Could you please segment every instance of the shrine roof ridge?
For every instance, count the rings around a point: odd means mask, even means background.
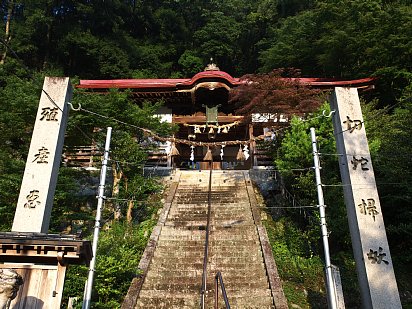
[[[192,78],[162,79],[124,79],[102,80],[80,80],[80,84],[75,87],[80,88],[93,89],[116,88],[147,89],[168,89],[172,88],[176,90],[180,88],[190,88],[202,80],[211,81],[222,81],[232,86],[237,86],[243,83],[239,78],[234,78],[228,73],[221,71],[205,71],[196,74]]]
[[[80,80],[80,83],[75,88],[92,89],[107,89],[111,88],[126,89],[134,89],[154,91],[154,90],[175,91],[182,89],[190,89],[192,88],[201,82],[223,82],[232,88],[249,82],[245,79],[235,78],[223,71],[204,71],[199,73],[198,73],[191,78],[170,78],[158,79],[154,78],[144,79],[122,79],[100,80]],[[308,86],[319,88],[350,87],[365,88],[373,85],[376,79],[377,78],[372,77],[350,80],[341,80],[334,78],[316,78],[301,77],[297,78],[284,78],[287,80],[295,81]]]

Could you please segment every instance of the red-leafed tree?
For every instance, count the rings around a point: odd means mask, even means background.
[[[324,92],[307,86],[302,84],[297,77],[300,71],[292,69],[287,70],[283,69],[279,69],[266,74],[252,74],[244,75],[241,79],[244,83],[231,91],[229,101],[234,106],[236,113],[249,116],[253,113],[263,112],[280,113],[291,115],[303,115],[315,111],[321,104],[324,100]]]

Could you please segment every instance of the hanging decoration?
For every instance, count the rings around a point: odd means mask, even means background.
[[[245,156],[242,150],[242,149],[241,145],[240,145],[238,153],[236,159],[239,161],[243,161],[245,160]]]
[[[156,140],[162,142],[166,143],[165,153],[169,153],[169,148],[172,143],[190,145],[188,146],[203,147],[203,146],[210,147],[223,146],[242,145],[248,145],[253,142],[260,141],[264,140],[265,135],[261,135],[251,138],[247,140],[236,140],[217,142],[205,142],[189,140],[172,137],[162,137],[158,135],[154,132],[148,129],[143,128],[139,128],[145,133],[145,136],[149,137],[149,136]],[[225,128],[221,131],[224,132]]]
[[[244,145],[243,152],[245,160],[249,160],[247,159],[250,157],[249,152],[248,145]]]
[[[190,161],[192,161],[193,163],[194,159],[194,148],[196,148],[192,145],[191,147],[190,145],[191,150],[190,157]]]
[[[167,155],[169,155],[171,151],[171,144],[172,144],[171,142],[167,140],[166,142],[165,140],[165,148],[164,148]]]
[[[213,158],[212,152],[209,146],[207,149],[207,150],[206,154],[203,159],[205,161],[212,161],[213,159]]]
[[[200,129],[200,126],[196,125],[194,125],[194,133],[197,134],[201,134],[202,133]]]
[[[221,159],[221,161],[223,161],[224,151],[224,149],[225,145],[221,145],[220,155]]]
[[[156,140],[163,142],[167,142],[179,144],[192,145],[198,147],[206,146],[211,146],[213,147],[225,145],[225,146],[238,145],[245,145],[255,141],[263,140],[264,136],[259,136],[252,139],[246,140],[234,140],[230,141],[214,142],[207,142],[197,141],[182,139],[171,137],[163,137],[159,136],[152,132],[148,130],[147,129],[146,134],[150,134]],[[170,146],[166,146],[166,154],[171,152],[167,150]]]
[[[195,125],[184,123],[183,125],[188,127],[192,127],[194,128],[194,132],[195,134],[199,134],[206,131],[207,128],[212,128],[217,131],[218,134],[222,132],[223,133],[228,133],[229,129],[240,124],[240,121],[235,121],[235,122],[227,124],[217,125],[219,124],[213,125],[215,124],[207,124],[203,125],[193,124]],[[202,128],[202,132],[201,130]]]
[[[172,143],[170,154],[170,156],[177,156],[181,154],[179,152],[175,145],[175,143]]]

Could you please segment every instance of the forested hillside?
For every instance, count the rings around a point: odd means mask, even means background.
[[[302,76],[348,79],[376,77],[376,88],[362,94],[366,124],[388,235],[405,306],[412,301],[411,289],[405,278],[411,274],[412,248],[411,182],[412,178],[412,114],[412,2],[408,0],[226,0],[168,0],[164,1],[120,0],[0,0],[0,10],[3,21],[0,34],[0,171],[0,231],[10,231],[44,75],[70,76],[75,84],[78,79],[146,78],[190,77],[202,70],[212,56],[219,68],[238,78],[245,74],[266,73],[279,68],[296,68]],[[67,145],[90,145],[93,141],[101,150],[105,131],[95,132],[94,127],[114,126],[112,168],[118,185],[109,189],[116,199],[108,204],[104,218],[113,227],[103,233],[102,250],[113,254],[101,257],[101,277],[97,277],[95,308],[114,308],[121,302],[134,271],[120,272],[131,265],[122,262],[124,256],[129,256],[128,263],[135,263],[144,248],[144,243],[133,244],[133,234],[145,239],[153,223],[159,202],[153,198],[148,202],[147,197],[160,190],[157,183],[143,179],[141,171],[147,148],[138,143],[144,140],[143,134],[128,126],[91,115],[71,112],[66,140]],[[51,228],[52,232],[76,232],[75,222],[88,222],[92,226],[94,199],[90,200],[79,194],[90,180],[90,174],[63,167],[60,173]],[[137,106],[131,102],[128,92],[113,92],[106,96],[95,96],[75,90],[73,105],[80,103],[90,110],[167,135],[174,130],[147,116],[155,111],[157,106]],[[306,138],[308,127],[294,120],[291,131],[285,134],[284,142],[276,152],[276,164],[283,170],[311,166],[309,141],[301,142]],[[341,188],[332,186],[326,190],[328,201],[336,201],[335,212],[328,208],[332,229],[332,248],[349,272],[353,270],[343,204],[336,197],[341,195]],[[310,256],[322,253],[317,243],[318,227],[306,222],[291,223],[295,219],[292,213],[289,219],[291,235],[304,233],[305,239],[299,241],[291,256]],[[312,204],[314,198],[313,174],[285,173],[285,184],[304,203]],[[69,276],[68,296],[82,296],[84,269],[76,268]],[[325,183],[339,185],[336,157],[332,156],[323,159]],[[330,124],[315,122],[320,129],[321,147],[331,154],[335,152]],[[117,236],[126,235],[109,250]],[[350,304],[356,309],[356,295]],[[306,152],[309,157],[297,156]],[[289,239],[284,245],[295,243]]]

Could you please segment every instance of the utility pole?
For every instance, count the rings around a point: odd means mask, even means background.
[[[112,128],[108,126],[105,145],[104,156],[102,164],[98,194],[97,198],[98,198],[97,210],[95,219],[95,223],[93,241],[92,247],[93,255],[90,265],[89,269],[88,278],[86,284],[82,309],[89,309],[91,304],[91,298],[95,267],[97,247],[100,228],[101,215],[103,203],[105,198],[104,193],[106,178],[107,164],[109,156],[110,144]]]
[[[325,260],[326,280],[326,284],[328,300],[328,304],[330,309],[337,309],[335,289],[332,271],[332,267],[330,259],[330,255],[328,239],[328,233],[327,229],[326,220],[325,210],[326,206],[324,202],[324,199],[321,181],[320,170],[320,162],[317,146],[315,130],[312,126],[310,129],[314,161],[314,165],[316,180],[319,208],[320,213],[321,229],[324,250]]]

